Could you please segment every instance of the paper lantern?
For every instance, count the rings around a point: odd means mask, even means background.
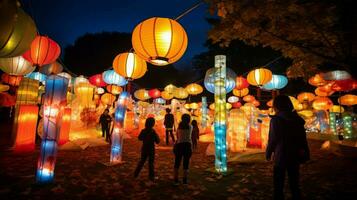
[[[72,87],[73,83],[72,82],[72,76],[69,74],[65,72],[60,72],[62,73],[58,73],[57,75],[65,78],[69,81],[68,87]]]
[[[248,102],[253,102],[255,99],[255,97],[251,95],[247,95],[243,97],[243,99],[244,101],[250,103]]]
[[[190,105],[191,104],[187,103],[185,104],[184,105],[185,110],[186,109],[190,109]]]
[[[334,70],[336,71],[332,71],[325,73],[322,74],[323,79],[328,81],[343,80],[350,79],[352,78],[351,74],[346,71],[342,70]]]
[[[190,104],[190,108],[194,110],[198,109],[199,107],[198,103],[194,103],[196,102]]]
[[[333,105],[329,110],[329,112],[339,113],[343,113],[344,111],[344,110],[343,106],[339,105]]]
[[[105,105],[107,105],[112,106],[116,99],[117,98],[113,95],[109,93],[106,93],[102,95],[101,98],[101,102]]]
[[[56,61],[57,62],[54,62],[50,64],[45,65],[40,68],[39,71],[40,72],[46,75],[50,75],[57,74],[61,73],[63,71],[63,67],[60,63]]]
[[[62,145],[68,142],[69,141],[69,137],[71,121],[71,108],[67,107],[68,108],[64,108],[63,112],[62,117],[60,128],[60,133],[58,145]]]
[[[226,106],[226,110],[228,110],[232,108],[233,107],[232,104],[228,103],[227,102],[225,108]],[[213,103],[209,105],[209,109],[214,110],[215,110],[215,103]]]
[[[247,95],[248,95],[249,91],[249,89],[247,88],[245,88],[240,90],[236,89],[233,89],[233,95],[237,96],[238,97],[243,97]]]
[[[16,56],[18,57],[4,58],[0,58],[0,69],[6,73],[10,74],[11,75],[25,75],[32,72],[36,68],[32,67],[31,63],[26,60],[21,56]]]
[[[169,94],[173,94],[174,91],[177,87],[171,84],[170,84],[166,86],[165,85],[164,91],[168,92]]]
[[[179,99],[183,99],[187,98],[189,94],[188,93],[184,88],[180,87],[178,88],[176,88],[173,93],[174,97]]]
[[[7,40],[11,34],[13,30],[13,27],[16,21],[14,20],[18,19],[16,17],[18,10],[17,2],[16,1],[8,0],[1,0],[0,3],[0,28],[1,32],[0,37],[0,46],[4,46],[5,43],[6,45]]]
[[[246,79],[242,76],[238,76],[236,79],[236,84],[235,89],[240,90],[245,89],[243,88],[248,88],[249,84],[247,80],[248,79]]]
[[[191,95],[197,95],[203,92],[203,89],[201,85],[194,83],[190,83],[192,84],[187,85],[185,88],[187,92]]]
[[[45,84],[45,82],[47,78],[47,76],[39,72],[33,72],[31,73],[26,75],[25,77],[36,80],[42,83],[43,84]]]
[[[344,95],[339,98],[338,97],[338,101],[341,105],[352,106],[357,104],[357,95],[349,94],[345,94],[347,95]]]
[[[357,80],[351,79],[348,79],[344,80],[338,80],[334,81],[332,87],[330,88],[334,91],[351,91],[357,89]]]
[[[322,74],[317,74],[313,76],[314,77],[309,78],[308,83],[311,85],[318,87],[325,85],[328,82],[323,78]]]
[[[89,80],[82,75],[79,76],[74,79],[74,86],[75,88],[79,85],[83,83],[89,83]]]
[[[1,75],[1,79],[3,83],[13,86],[17,86],[19,85],[21,80],[22,80],[22,76],[18,76],[10,75],[5,73]]]
[[[107,88],[107,91],[114,95],[116,95],[120,94],[123,90],[120,86],[114,85],[107,85],[106,90]]]
[[[239,98],[235,96],[230,96],[227,101],[230,103],[234,103],[239,101]]]
[[[298,101],[302,103],[305,102],[310,102],[314,100],[315,99],[315,95],[313,93],[307,92],[304,92],[300,93],[297,97]]]
[[[333,90],[327,92],[323,91],[326,89],[321,89],[321,87],[317,87],[315,90],[315,94],[318,96],[323,97],[331,96],[334,92]]]
[[[22,9],[18,9],[17,13],[17,17],[12,18],[15,20],[9,20],[4,23],[11,23],[6,27],[2,27],[2,23],[0,26],[0,57],[14,57],[22,55],[24,52],[30,48],[31,43],[36,36],[37,32],[35,23]],[[2,21],[7,19],[1,18]]]
[[[137,55],[134,53],[128,52],[130,53],[122,53],[116,56],[113,62],[113,68],[115,72],[121,76],[131,80],[141,78],[145,74],[147,70],[147,66],[146,62]]]
[[[273,99],[270,100],[265,104],[269,107],[273,107]]]
[[[201,126],[202,128],[206,128],[207,126],[208,116],[208,112],[207,105],[208,107],[207,101],[207,97],[204,96],[200,99],[202,99],[201,114]]]
[[[11,88],[7,85],[5,85],[0,83],[0,92],[4,92],[9,90]]]
[[[247,80],[250,85],[259,86],[261,86],[269,82],[272,78],[272,73],[270,70],[263,68],[259,68],[254,70],[253,70],[249,72],[247,76]]]
[[[298,114],[306,118],[312,117],[314,114],[312,110],[301,110],[303,111],[299,111]]]
[[[79,98],[80,105],[84,107],[85,108],[91,107],[92,106],[94,102],[93,103],[93,98],[95,90],[95,87],[90,84],[91,83],[83,82],[79,82],[75,88],[75,94],[77,98]]]
[[[38,101],[39,85],[39,81],[24,77],[21,81],[19,87],[17,91],[16,100],[16,104],[22,104],[33,105],[37,105]]]
[[[98,87],[97,89],[96,87],[96,93],[99,94],[104,94],[105,92],[106,91],[102,88]]]
[[[157,98],[153,100],[154,103],[159,104],[165,104],[166,103],[165,99],[161,98]]]
[[[327,97],[316,97],[312,104],[312,107],[317,110],[327,110],[333,106],[333,104],[331,100]]]
[[[166,100],[169,100],[173,98],[175,96],[173,94],[168,92],[165,90],[161,92],[161,97]]]
[[[102,74],[97,74],[95,75],[94,75],[90,77],[89,77],[88,81],[89,79],[89,83],[97,87],[105,87],[107,85],[104,81],[102,77]]]
[[[248,122],[247,118],[242,110],[238,109],[232,109],[229,113],[229,117],[228,121],[229,123],[228,132],[228,136],[227,141],[228,139],[229,150],[232,152],[237,152],[242,151],[245,149],[246,143],[246,131],[248,127]]]
[[[150,97],[147,90],[143,89],[139,89],[138,91],[137,89],[134,93],[134,97],[140,100],[145,100],[150,99]]]
[[[273,74],[271,80],[267,83],[262,86],[263,89],[268,90],[278,90],[283,88],[287,85],[288,81],[288,80],[285,76],[281,75],[277,75]]]
[[[242,106],[241,102],[234,102],[236,103],[232,103],[232,107],[235,108],[240,108]]]
[[[37,125],[38,115],[38,106],[36,105],[19,105],[16,109],[18,114],[14,116],[16,116],[15,122],[16,138],[15,136],[14,151],[16,152],[20,152],[33,151],[35,148],[36,129]]]
[[[162,95],[161,94],[160,90],[156,89],[152,89],[148,91],[149,96],[152,98],[158,98]]]
[[[127,84],[129,82],[126,79],[118,74],[113,70],[106,70],[108,71],[104,71],[102,75],[104,82],[108,84],[114,84],[119,86],[123,86]]]
[[[261,104],[260,103],[259,101],[255,99],[255,100],[252,101],[252,104],[256,107],[257,107]]]
[[[218,76],[219,70],[215,69],[216,68],[210,68],[212,69],[208,69],[205,75],[204,81],[204,85],[207,90],[212,93],[214,93],[215,85],[215,77]],[[234,71],[229,68],[226,68],[226,77],[224,80],[226,81],[221,80],[222,82],[216,84],[220,84],[225,86],[225,92],[228,93],[232,91],[235,87],[235,79],[236,75]]]
[[[187,35],[184,29],[177,21],[167,18],[154,17],[146,20],[137,25],[133,31],[132,36],[132,44],[136,54],[146,61],[151,63],[155,65],[162,66],[175,62],[181,58],[185,51],[187,47],[188,40]]]

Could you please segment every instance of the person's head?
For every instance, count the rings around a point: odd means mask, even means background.
[[[145,124],[145,128],[153,128],[155,124],[155,119],[152,117],[148,117],[146,120]]]
[[[285,95],[278,95],[278,96],[274,98],[273,103],[273,107],[276,112],[293,112],[294,107],[289,97]]]
[[[190,115],[188,114],[183,114],[181,117],[181,123],[180,121],[179,126],[178,128],[181,129],[189,129],[190,121]]]
[[[110,114],[109,113],[109,109],[105,109],[103,113],[106,115]]]
[[[191,125],[194,126],[198,126],[197,121],[196,120],[192,120]]]
[[[166,108],[166,113],[170,113],[171,111],[171,109],[170,108]]]

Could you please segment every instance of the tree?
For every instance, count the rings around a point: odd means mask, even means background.
[[[356,12],[354,12],[353,0],[316,0],[312,1],[304,0],[278,0],[274,1],[268,0],[207,0],[210,4],[212,13],[216,12],[220,19],[219,23],[215,25],[209,33],[209,37],[213,42],[226,46],[237,39],[254,46],[261,45],[281,52],[284,57],[290,58],[294,61],[288,71],[289,77],[299,77],[313,73],[319,66],[328,65],[336,66],[346,69],[351,69],[356,63],[356,21]]]

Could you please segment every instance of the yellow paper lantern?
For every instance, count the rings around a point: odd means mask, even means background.
[[[116,95],[120,94],[123,90],[120,86],[114,85],[107,85],[106,87],[107,91],[114,95]]]
[[[173,94],[168,92],[165,90],[161,92],[161,97],[166,100],[169,100],[173,98],[175,96]]]
[[[352,106],[357,104],[357,96],[355,95],[349,94],[345,94],[347,95],[344,95],[339,98],[338,97],[338,101],[341,105]]]
[[[305,102],[310,102],[314,100],[315,96],[313,93],[307,92],[304,92],[300,93],[297,97],[298,101],[302,103]]]
[[[10,74],[11,75],[25,75],[34,71],[35,67],[33,67],[31,63],[26,60],[21,56],[16,56],[18,57],[4,58],[0,58],[0,69],[6,73]]]
[[[244,101],[249,103],[254,101],[255,99],[255,97],[251,95],[248,95],[244,97],[243,98]]]
[[[313,108],[317,110],[327,110],[333,106],[333,104],[331,100],[327,97],[318,97],[313,101],[312,106]]]
[[[0,92],[4,92],[9,90],[10,88],[10,86],[2,84],[0,84]]]
[[[167,93],[173,94],[174,90],[178,87],[174,86],[176,85],[170,84],[166,86],[165,85],[164,91],[169,92]]]
[[[184,105],[185,110],[186,109],[190,109],[190,105],[191,104],[187,103],[185,104]]]
[[[228,103],[226,103],[226,109],[228,110],[232,108],[232,104]],[[209,105],[209,109],[214,110],[215,110],[215,104],[213,103]]]
[[[116,97],[113,95],[109,93],[106,93],[102,95],[101,98],[101,102],[105,105],[109,105],[109,106],[113,105],[113,104],[115,101]]]
[[[142,107],[145,108],[149,106],[150,104],[150,103],[143,101],[138,101],[137,104]]]
[[[315,93],[317,96],[324,97],[330,96],[335,92],[331,90],[332,91],[327,91],[327,92],[322,89],[319,87],[318,86],[315,90]]]
[[[183,99],[187,98],[189,94],[188,93],[184,88],[180,87],[178,88],[176,88],[173,93],[174,97],[179,99]]]
[[[344,110],[343,106],[337,105],[333,105],[329,110],[330,112],[339,113],[343,113],[344,111]]]
[[[197,95],[203,92],[203,87],[201,85],[194,83],[190,83],[192,84],[187,85],[185,89],[186,89],[187,92],[191,95]]]
[[[303,111],[299,111],[298,114],[306,118],[312,117],[314,115],[313,112],[314,111],[308,110],[301,110]]]
[[[199,108],[199,107],[198,103],[194,103],[196,102],[190,104],[190,108],[195,110]]]
[[[150,97],[147,90],[143,89],[138,89],[140,90],[136,90],[134,93],[135,98],[139,99],[140,100],[145,100],[150,99]]]
[[[233,95],[237,96],[238,97],[242,97],[248,95],[249,91],[249,89],[247,88],[245,88],[240,90],[236,89],[233,89]]]
[[[155,65],[162,66],[175,62],[182,57],[187,47],[188,40],[187,35],[184,29],[177,21],[167,18],[154,17],[146,20],[137,25],[134,30],[132,34],[132,44],[136,54],[146,61],[151,63]]]
[[[130,53],[122,53],[116,56],[113,62],[113,68],[115,72],[124,77],[128,79],[136,79],[141,78],[145,74],[147,70],[147,66],[146,62],[137,55],[134,53],[128,52]]]
[[[21,104],[21,105],[25,104],[29,104],[34,105],[38,103],[39,84],[39,81],[32,79],[24,77],[21,81],[19,87],[17,91],[16,104]]]
[[[249,84],[256,86],[261,86],[269,82],[272,78],[272,72],[270,70],[263,68],[260,68],[253,70],[248,73],[247,79]]]
[[[77,97],[80,101],[80,105],[81,105],[84,107],[90,107],[94,102],[93,103],[93,98],[95,91],[95,87],[90,84],[91,83],[85,82],[78,82],[80,83],[75,83],[75,93]]]

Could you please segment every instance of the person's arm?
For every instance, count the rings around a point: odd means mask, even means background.
[[[276,118],[272,118],[270,122],[269,134],[268,143],[266,150],[266,160],[270,161],[271,159],[272,153],[273,153],[276,146],[277,140],[276,136],[277,128],[277,123]]]
[[[145,134],[143,130],[142,130],[139,135],[138,138],[141,142],[142,141],[144,140],[144,136]]]

